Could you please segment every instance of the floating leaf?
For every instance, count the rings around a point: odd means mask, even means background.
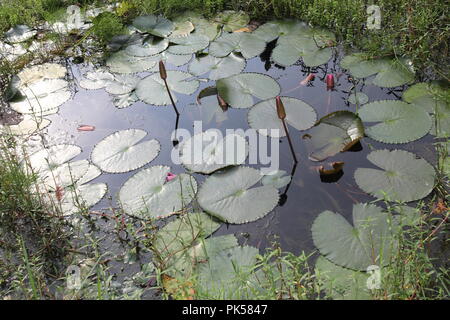
[[[197,287],[196,290],[198,300],[207,297],[217,299],[241,299],[247,296],[248,292],[246,289],[247,281],[252,273],[258,253],[258,249],[253,247],[246,246],[242,247],[235,247],[221,252],[210,258],[208,262],[199,266]]]
[[[8,30],[5,34],[6,41],[10,42],[11,43],[17,43],[25,41],[31,38],[35,35],[36,35],[37,31],[32,29],[25,25],[16,25],[16,26]]]
[[[47,127],[51,122],[50,120],[32,115],[24,115],[24,116],[21,122],[15,125],[11,125],[7,126],[10,133],[16,135],[30,135]]]
[[[192,22],[188,21],[184,21],[180,22],[174,22],[174,29],[171,34],[170,37],[171,39],[179,37],[185,37],[189,35],[195,28]]]
[[[156,233],[155,240],[152,244],[157,253],[162,265],[169,275],[176,277],[189,277],[198,260],[205,257],[205,253],[215,254],[217,246],[216,241],[202,240],[218,229],[220,225],[208,215],[204,213],[191,213],[180,216],[182,217],[169,223]],[[224,249],[237,245],[237,241],[230,246],[225,244]],[[218,237],[229,242],[228,238]]]
[[[116,107],[120,109],[125,108],[130,106],[139,100],[137,96],[134,91],[132,92],[120,95],[115,95],[113,98],[113,103]]]
[[[395,250],[396,245],[391,228],[391,217],[389,213],[383,212],[381,208],[371,204],[355,204],[353,207],[353,226],[349,224],[343,216],[329,211],[322,212],[314,221],[311,230],[314,243],[322,255],[337,265],[351,269],[365,271],[369,265],[385,265],[389,263],[390,254]]]
[[[256,104],[249,110],[248,117],[248,121],[251,128],[257,129],[260,134],[272,137],[285,137],[286,133],[283,127],[282,123],[277,114],[276,99],[275,98],[263,101]],[[286,115],[285,119],[286,123],[298,130],[305,130],[314,125],[317,117],[316,113],[313,108],[301,100],[289,97],[282,97],[283,104],[285,108]]]
[[[448,94],[446,90],[438,84],[431,82],[433,83],[419,83],[412,86],[403,93],[403,100],[407,102],[421,107],[429,113],[432,117],[432,127],[429,133],[441,138],[448,138],[450,135],[450,104],[446,102],[446,97]]]
[[[227,32],[232,32],[236,30],[246,26],[249,22],[250,18],[248,14],[242,11],[238,11],[238,12],[230,10],[225,10],[217,15],[213,20],[223,25],[223,30]]]
[[[102,169],[103,171],[111,173],[118,173],[130,171],[137,169],[150,162],[157,156],[160,150],[160,145],[158,141],[154,139],[139,143],[147,134],[145,131],[137,129],[129,129],[115,132],[105,138],[94,147],[91,156],[92,162]]]
[[[210,55],[205,56],[198,58],[196,58],[190,63],[188,71],[194,75],[199,76],[205,73],[209,72],[208,78],[211,80],[216,80],[234,75],[241,73],[245,66],[245,60],[233,54],[232,54],[224,58],[216,58]]]
[[[127,180],[122,187],[119,193],[119,200],[125,212],[129,215],[144,219],[159,218],[171,215],[185,208],[193,199],[197,190],[197,185],[196,181],[192,176],[185,174],[178,174],[177,177],[168,182],[166,179],[167,175],[170,171],[170,167],[164,166],[153,166],[140,171]]]
[[[421,199],[428,195],[432,190],[434,186],[435,176],[435,172],[432,166],[428,162],[421,158],[417,158],[415,154],[401,150],[378,150],[372,152],[367,156],[368,160],[381,169],[365,168],[358,168],[355,172],[355,181],[361,189],[375,197],[382,199],[386,198],[391,201],[398,201],[407,202]]]
[[[219,23],[211,21],[206,19],[200,14],[196,12],[190,11],[186,11],[180,15],[177,15],[174,20],[175,23],[183,23],[187,21],[191,22],[195,28],[193,34],[206,36],[209,40],[213,40],[217,35],[219,31],[220,27]]]
[[[228,134],[222,139],[222,134],[213,128],[195,135],[183,142],[180,148],[180,158],[181,162],[188,170],[199,173],[209,174],[220,169],[230,166],[242,164],[245,160],[248,154],[248,144],[245,138],[237,134]]]
[[[186,37],[171,39],[171,42],[175,44],[170,46],[167,51],[170,53],[183,55],[192,54],[202,50],[209,46],[209,40],[206,36],[198,35],[190,35]]]
[[[383,65],[381,69],[378,74],[374,78],[372,83],[380,87],[385,87],[389,88],[399,86],[410,83],[414,81],[415,75],[411,67],[411,61],[404,59],[394,59],[387,64]]]
[[[21,87],[20,91],[22,95],[21,99],[10,103],[11,108],[19,113],[28,114],[34,114],[37,116],[43,116],[56,113],[58,111],[58,107],[70,99],[71,93],[68,87],[68,82],[62,79],[48,79],[33,83],[25,87]]]
[[[241,53],[244,58],[249,59],[258,55],[262,53],[265,49],[266,45],[265,41],[250,33],[225,33],[211,43],[209,50],[209,54],[216,57],[224,57],[228,55],[233,52],[237,52]]]
[[[106,64],[112,72],[119,73],[135,73],[144,71],[150,69],[156,65],[157,61],[152,57],[137,57],[128,55],[124,50],[117,52],[113,54],[107,59]]]
[[[160,77],[159,73],[155,73],[145,78],[138,83],[136,90],[136,94],[139,99],[149,104],[158,105],[168,105],[172,103],[166,89],[164,82]],[[194,77],[188,73],[180,71],[167,71],[167,82],[175,102],[179,101],[174,93],[177,93],[189,95],[193,93],[198,89],[199,81],[191,78]]]
[[[361,92],[355,92],[351,94],[350,95],[348,98],[348,102],[355,104],[361,105],[367,103],[369,100],[368,96],[365,94]]]
[[[282,170],[276,170],[276,171],[265,174],[261,180],[262,184],[266,186],[272,186],[278,189],[282,188],[288,185],[291,181],[292,177],[289,175],[287,175],[286,171]]]
[[[427,112],[418,106],[400,101],[392,100],[382,100],[366,104],[359,110],[358,114],[363,122],[378,123],[372,126],[366,126],[366,134],[373,139],[385,143],[407,143],[418,139],[426,135],[430,129],[431,125],[431,119]]]
[[[310,67],[314,67],[319,66],[328,62],[332,56],[332,49],[330,48],[323,48],[319,49],[310,51],[303,51],[301,56],[303,60],[304,65]]]
[[[168,48],[169,44],[169,40],[164,38],[157,37],[151,36],[145,37],[145,41],[140,40],[136,43],[130,45],[126,47],[125,52],[129,55],[139,57],[145,57],[157,54],[162,52]]]
[[[68,215],[72,214],[88,209],[98,203],[105,195],[107,191],[107,185],[104,183],[95,183],[93,184],[86,184],[75,187],[77,188],[70,187],[65,190],[61,201],[58,201],[61,207],[61,209],[64,215]]]
[[[309,133],[310,141],[309,141],[314,151],[312,151],[309,157],[311,161],[322,161],[336,154],[347,150],[361,139],[364,137],[364,128],[360,119],[356,114],[348,111],[336,111],[320,119],[314,128],[312,128]]]
[[[116,95],[121,95],[128,94],[133,91],[134,91],[137,85],[141,79],[138,77],[130,75],[116,75],[113,80],[108,82],[106,85],[105,89],[108,93]]]
[[[133,25],[138,31],[148,33],[158,37],[168,37],[174,29],[174,26],[172,22],[161,16],[149,15],[145,16],[139,16],[133,20]]]
[[[67,73],[67,69],[63,66],[59,64],[53,63],[46,63],[34,66],[24,69],[17,74],[20,80],[22,86],[29,85],[36,82],[46,79],[56,79],[65,77]]]
[[[86,77],[79,82],[80,87],[81,87],[88,90],[94,90],[101,89],[107,86],[110,82],[114,81],[114,75],[106,71],[102,70],[96,70],[98,71],[93,71],[89,72],[84,76]]]
[[[368,300],[372,298],[369,290],[367,287],[368,274],[364,272],[356,271],[341,267],[331,262],[322,256],[321,256],[316,260],[315,271],[316,276],[323,284],[322,289],[326,291],[327,296],[331,297],[335,300]]]
[[[412,82],[414,79],[414,73],[410,65],[410,61],[403,59],[371,59],[366,55],[362,53],[354,53],[343,58],[341,62],[341,66],[346,69],[355,77],[360,78],[364,78],[372,75],[377,74],[372,82],[375,85],[382,87],[394,87],[406,84]]]
[[[255,73],[243,73],[226,78],[218,80],[217,83],[218,94],[231,106],[237,108],[248,108],[253,105],[254,101],[253,96],[262,100],[269,99],[279,95],[281,89],[278,83],[272,78],[266,75]]]
[[[226,171],[214,174],[207,178],[200,188],[198,194],[198,203],[205,211],[229,223],[237,224],[249,222],[257,220],[261,218],[271,211],[278,204],[278,192],[273,186],[264,186],[252,187],[261,180],[261,176],[258,170],[247,167],[236,167]]]

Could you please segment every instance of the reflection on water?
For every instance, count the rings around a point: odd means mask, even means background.
[[[366,138],[347,152],[339,154],[327,160],[327,162],[345,161],[345,168],[338,176],[325,178],[319,175],[317,168],[319,164],[308,159],[309,151],[301,137],[309,131],[301,132],[291,129],[291,135],[299,162],[297,166],[294,165],[286,138],[280,139],[280,169],[289,172],[293,175],[291,183],[281,190],[279,204],[274,211],[258,221],[242,225],[223,225],[216,234],[234,233],[242,240],[261,248],[269,245],[274,235],[278,238],[283,249],[295,253],[314,249],[310,232],[311,224],[318,214],[325,210],[337,211],[350,219],[353,202],[374,200],[356,187],[353,177],[354,170],[358,167],[372,166],[365,157],[371,150],[392,147]],[[172,131],[179,127],[193,132],[193,121],[203,120],[203,130],[216,127],[223,132],[228,128],[236,128],[248,129],[246,109],[236,109],[230,108],[225,112],[221,109],[208,107],[208,100],[216,97],[204,98],[200,107],[195,100],[199,91],[215,83],[211,81],[203,81],[196,94],[190,96],[178,95],[179,118],[173,111],[171,106],[158,107],[139,102],[128,108],[122,109],[115,108],[109,95],[103,90],[89,91],[79,88],[72,100],[60,109],[59,114],[51,116],[52,123],[49,128],[49,134],[61,137],[60,143],[73,143],[82,147],[83,152],[77,159],[89,158],[94,145],[113,132],[134,127],[148,132],[147,140],[155,138],[161,142],[161,151],[158,157],[148,165],[169,165],[174,174],[184,172],[184,167],[171,164],[170,156],[173,147],[179,141],[172,141]],[[333,111],[342,110],[356,111],[356,106],[347,103],[347,97],[354,86],[368,95],[371,101],[383,99],[398,99],[402,92],[372,86],[369,81],[356,83],[340,69],[336,62],[338,54],[326,65],[315,68],[308,68],[299,64],[284,68],[272,65],[269,59],[271,53],[267,51],[259,57],[249,60],[244,72],[256,72],[268,74],[280,83],[282,90],[281,94],[301,99],[312,106],[320,118]],[[94,182],[107,182],[112,202],[106,198],[93,209],[105,208],[115,201],[117,193],[124,182],[136,171],[120,174],[103,174]],[[427,136],[419,141],[405,145],[396,145],[395,148],[403,148],[416,153],[429,161],[434,162],[431,137]],[[331,73],[335,75],[335,88],[327,91],[325,80],[326,75]],[[95,131],[83,132],[77,131],[77,127],[82,124],[95,126]],[[75,78],[79,79],[82,65],[71,65]],[[315,78],[306,85],[299,85],[311,73],[315,73]],[[204,175],[194,174],[200,183],[204,180]],[[174,70],[173,66],[167,65],[167,70]],[[183,66],[179,70],[186,71],[187,67]]]

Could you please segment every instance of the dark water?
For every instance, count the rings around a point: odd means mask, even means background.
[[[373,167],[365,157],[372,149],[399,148],[413,152],[431,162],[435,162],[431,135],[418,141],[403,145],[387,145],[364,137],[359,151],[340,153],[325,162],[345,161],[343,176],[335,183],[322,183],[315,168],[319,163],[308,160],[308,150],[302,136],[309,131],[300,132],[291,128],[291,134],[299,162],[289,188],[285,194],[286,200],[283,206],[278,206],[269,214],[256,222],[240,225],[223,225],[215,235],[234,233],[243,242],[262,249],[268,246],[274,237],[278,238],[283,249],[297,254],[303,250],[310,251],[314,249],[310,229],[312,223],[319,213],[325,210],[337,211],[351,221],[351,211],[354,203],[375,200],[357,188],[353,177],[354,170],[359,167]],[[146,139],[156,138],[161,144],[161,151],[158,157],[147,166],[162,164],[171,166],[173,174],[185,172],[184,167],[172,165],[170,156],[172,148],[171,135],[175,127],[176,116],[171,106],[158,107],[139,102],[125,109],[118,109],[113,106],[111,97],[103,90],[88,91],[78,87],[72,100],[61,107],[59,114],[51,116],[52,123],[49,128],[49,133],[58,137],[58,143],[74,143],[82,147],[83,153],[76,159],[85,159],[89,157],[94,145],[113,132],[130,128],[139,128],[148,132]],[[283,95],[302,99],[316,110],[319,118],[333,111],[342,110],[356,111],[356,106],[345,104],[348,94],[354,84],[338,65],[339,51],[328,64],[311,70],[299,64],[286,68],[282,68],[267,63],[265,55],[249,60],[244,72],[258,72],[267,74],[277,80],[281,86]],[[213,85],[214,81],[201,82],[199,91],[190,96],[178,95],[178,107],[181,113],[179,120],[179,128],[184,128],[193,132],[193,121],[205,119],[196,102],[196,96],[201,89]],[[228,128],[237,128],[248,129],[247,116],[248,109],[235,109],[229,108],[226,114],[227,119],[218,125],[213,118],[209,123],[203,122],[203,129],[217,128],[223,131]],[[137,171],[120,174],[102,174],[94,182],[107,182],[112,201],[106,197],[93,209],[98,210],[115,204],[116,195],[123,183]],[[394,91],[373,86],[369,80],[358,82],[357,89],[369,95],[369,101],[385,99],[400,99],[403,88],[398,88]],[[291,172],[294,166],[287,139],[283,137],[280,144],[280,169]],[[337,75],[335,91],[327,91],[324,80],[327,73]],[[310,72],[314,72],[316,76],[310,86],[299,86],[299,82],[305,78]],[[97,129],[92,132],[78,132],[77,127],[82,124],[94,125]],[[79,65],[71,65],[75,77],[80,78]],[[205,176],[196,174],[199,184],[204,180]],[[167,70],[175,70],[173,66],[167,65]],[[186,71],[187,65],[177,69]]]

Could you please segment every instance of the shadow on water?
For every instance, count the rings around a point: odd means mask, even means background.
[[[388,145],[376,142],[366,137],[349,151],[337,155],[325,161],[326,163],[340,161],[345,163],[343,171],[332,177],[321,177],[317,169],[324,163],[313,162],[308,159],[309,150],[301,137],[309,131],[290,130],[299,163],[294,165],[287,140],[284,138],[280,140],[280,169],[292,174],[291,183],[281,190],[279,204],[272,212],[263,218],[254,222],[241,225],[231,225],[223,224],[215,235],[234,233],[241,241],[262,248],[269,246],[274,237],[278,238],[284,250],[298,253],[303,250],[310,251],[314,249],[310,230],[312,222],[321,211],[328,210],[339,212],[350,220],[353,203],[374,200],[356,186],[353,176],[354,170],[359,167],[373,167],[365,157],[372,149],[399,148],[411,151],[433,163],[435,162],[431,136],[406,145]],[[172,131],[177,128],[183,128],[193,132],[193,121],[203,120],[203,129],[216,128],[225,133],[226,129],[248,129],[247,118],[247,110],[229,108],[226,112],[220,111],[210,115],[196,103],[197,94],[204,88],[214,85],[214,81],[203,81],[196,93],[190,96],[178,95],[177,106],[181,113],[178,118],[170,106],[158,107],[139,102],[125,109],[118,109],[113,106],[110,96],[103,90],[89,91],[79,88],[75,96],[55,115],[51,117],[52,122],[48,132],[65,143],[74,143],[82,147],[83,151],[79,159],[88,158],[95,144],[108,135],[116,131],[131,128],[138,128],[149,132],[145,139],[156,138],[161,142],[161,151],[158,157],[148,165],[169,165],[173,173],[177,174],[185,171],[182,166],[173,165],[171,159],[172,148],[177,145],[178,141],[172,141]],[[333,111],[342,110],[356,111],[356,106],[348,103],[347,98],[354,86],[368,95],[370,101],[385,99],[399,99],[401,92],[380,88],[370,84],[370,80],[356,82],[339,68],[338,60],[343,54],[338,50],[328,64],[315,68],[307,68],[299,62],[291,67],[282,67],[274,65],[270,62],[270,50],[274,47],[269,44],[268,49],[260,56],[248,61],[244,72],[256,72],[268,74],[280,83],[282,90],[281,95],[299,98],[313,107],[320,118]],[[120,174],[102,174],[95,182],[107,182],[111,199],[103,199],[93,210],[109,207],[111,203],[115,204],[116,196],[121,186],[136,171]],[[334,90],[327,90],[325,79],[330,72],[336,77]],[[78,132],[77,127],[82,124],[94,125],[97,130],[90,132]],[[71,68],[76,79],[80,79],[83,66],[72,64]],[[315,73],[315,79],[305,86],[299,84],[310,73]],[[187,66],[176,68],[167,64],[167,70],[187,70]],[[200,184],[206,178],[202,175],[194,174]]]

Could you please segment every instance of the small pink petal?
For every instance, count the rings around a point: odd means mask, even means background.
[[[80,131],[93,131],[95,130],[95,126],[87,125],[82,125],[78,126],[77,130]]]
[[[315,76],[314,74],[310,73],[305,79],[300,82],[301,83],[299,84],[304,86],[308,84],[309,82],[314,80]]]
[[[167,175],[166,180],[168,182],[175,178],[177,175],[174,174],[169,172]]]

